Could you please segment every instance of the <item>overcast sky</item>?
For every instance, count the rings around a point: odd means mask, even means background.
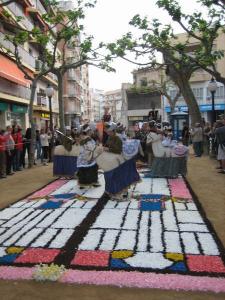
[[[89,10],[86,16],[84,26],[85,24],[85,32],[94,36],[96,41],[111,42],[119,38],[124,34],[132,29],[128,24],[129,22],[135,14],[139,14],[142,16],[148,16],[148,19],[158,18],[164,23],[170,23],[170,17],[162,9],[158,9],[155,4],[156,0],[98,0],[95,8]],[[121,88],[121,83],[128,82],[132,83],[132,76],[131,71],[138,67],[121,59],[117,59],[113,65],[116,69],[116,73],[107,73],[106,71],[91,67],[89,72],[90,80],[90,87],[100,89],[107,91]],[[190,12],[194,9],[197,10],[196,1],[194,0],[179,0],[179,3],[181,3],[186,11]],[[180,28],[176,27],[176,32],[182,32]]]

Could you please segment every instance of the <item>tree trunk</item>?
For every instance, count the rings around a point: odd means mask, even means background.
[[[180,89],[186,103],[188,107],[190,118],[191,116],[191,125],[192,127],[196,124],[194,123],[201,123],[201,115],[199,107],[195,97],[188,81],[187,80],[183,81],[181,77],[177,80],[177,84]]]
[[[60,130],[61,132],[65,133],[65,121],[64,106],[63,89],[63,73],[59,71],[56,75],[57,75],[58,81],[58,94],[59,112],[59,118]]]
[[[33,116],[33,106],[34,102],[38,79],[34,79],[31,85],[31,96],[29,106],[29,121],[31,129],[31,135],[30,146],[30,150],[28,156],[28,167],[31,168],[33,167],[34,163],[35,152],[36,134],[36,130],[34,121]]]

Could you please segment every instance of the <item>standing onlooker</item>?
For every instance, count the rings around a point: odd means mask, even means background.
[[[5,153],[6,147],[5,145],[7,140],[7,136],[4,136],[4,130],[0,130],[0,179],[2,178],[6,178],[6,157]]]
[[[31,128],[29,128],[31,127],[27,128],[24,138],[25,142],[25,153],[23,153],[24,157],[24,162],[25,164],[26,151],[28,155],[28,161],[30,157],[30,152],[31,136]]]
[[[21,129],[19,126],[15,126],[14,124],[12,131],[12,136],[14,140],[15,144],[15,147],[13,161],[13,170],[16,171],[20,171],[22,170],[21,165],[21,159],[20,159],[22,154],[23,148],[23,140],[22,136]]]
[[[5,136],[9,137],[8,138],[5,145],[6,145],[6,153],[5,151],[6,157],[6,174],[8,175],[12,175],[15,173],[11,171],[13,170],[12,169],[14,154],[15,152],[14,147],[15,149],[15,144],[14,140],[12,136],[12,128],[11,126],[7,126],[6,129]]]
[[[201,126],[200,123],[196,123],[194,128],[191,130],[191,134],[192,138],[194,152],[196,157],[200,157],[202,156],[203,146],[202,148],[203,140],[203,131]]]
[[[182,135],[182,141],[183,145],[188,146],[189,142],[189,137],[190,133],[189,132],[189,128],[186,122],[183,122]]]
[[[37,160],[41,159],[42,160],[41,148],[40,135],[40,131],[38,130],[36,130],[36,143],[37,157],[36,156]]]
[[[206,122],[203,130],[203,152],[208,155],[209,153],[210,145],[210,141],[211,127],[209,122]]]
[[[40,140],[42,149],[43,165],[47,165],[48,156],[49,148],[49,142],[50,136],[46,133],[44,129],[41,129],[40,136]]]
[[[215,131],[215,134],[218,146],[218,153],[217,158],[220,162],[221,166],[221,171],[218,172],[224,174],[225,174],[225,119],[222,121],[220,121]]]

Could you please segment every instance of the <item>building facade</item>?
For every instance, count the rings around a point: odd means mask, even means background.
[[[81,67],[73,68],[69,69],[64,75],[63,80],[63,94],[64,102],[65,122],[65,126],[78,127],[82,121],[82,114],[84,113],[83,108],[83,92],[82,73],[83,75],[82,69],[82,65]],[[65,53],[65,57],[68,64],[71,63],[76,62],[80,60],[80,49],[79,51],[80,38],[81,37],[77,36],[64,46],[63,42],[59,43],[59,49]],[[60,1],[59,6],[60,10],[65,11],[74,9],[74,5],[73,1]],[[68,22],[65,19],[64,22]],[[74,26],[76,27],[76,23]]]
[[[95,89],[91,88],[89,91],[90,93],[91,103],[91,107],[92,115],[90,120],[94,122],[98,122],[101,121],[103,114],[104,96],[104,92],[103,90]]]
[[[30,84],[29,80],[25,79],[23,72],[19,70],[13,58],[10,58],[8,54],[8,50],[14,52],[14,45],[9,41],[5,39],[5,35],[14,35],[13,25],[12,27],[9,22],[4,22],[4,10],[10,17],[10,21],[23,29],[32,30],[34,26],[39,27],[41,29],[47,28],[48,24],[43,20],[42,15],[46,13],[50,8],[46,6],[44,1],[39,0],[35,1],[31,0],[27,1],[15,1],[2,8],[1,15],[2,22],[0,22],[0,43],[1,47],[0,54],[0,127],[4,128],[8,125],[19,124],[24,131],[29,126],[28,117],[28,107],[30,100]],[[43,128],[48,128],[50,119],[48,102],[45,94],[45,90],[49,83],[54,87],[54,94],[52,98],[53,116],[53,121],[56,126],[58,119],[57,79],[53,74],[49,74],[37,83],[37,87],[34,104],[34,118],[38,129]],[[28,41],[30,42],[25,43],[18,48],[22,64],[31,75],[39,70],[41,62],[39,59],[41,49],[39,44],[32,40]],[[20,21],[15,23],[16,17],[22,17]],[[52,32],[54,35],[55,29]]]
[[[89,88],[89,70],[88,65],[83,65],[82,68],[82,89],[83,95],[82,93],[83,100],[81,108],[82,110],[82,121],[83,123],[88,122],[92,120],[92,110],[90,93]]]
[[[112,121],[117,122],[121,122],[122,120],[122,102],[123,104],[122,97],[122,90],[120,89],[116,89],[118,90],[114,90],[106,92],[105,91],[104,98],[104,107],[108,107],[111,115]]]

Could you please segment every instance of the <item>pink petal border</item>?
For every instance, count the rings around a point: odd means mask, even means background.
[[[225,278],[220,278],[201,276],[178,275],[176,274],[163,274],[134,272],[112,271],[89,271],[71,270],[67,270],[58,281],[65,283],[89,284],[100,285],[111,285],[121,287],[153,288],[168,290],[174,290],[197,291],[211,291],[217,293],[221,292],[225,292]]]
[[[163,274],[134,272],[114,271],[85,271],[68,269],[61,277],[58,281],[62,283],[87,284],[102,285],[108,285],[122,287],[151,288],[169,290],[201,291],[209,291],[217,293],[225,292],[225,278],[221,278],[201,276],[195,276],[172,274]],[[20,267],[2,266],[0,269],[0,279],[9,280],[29,280],[33,279],[33,274],[35,267],[30,268],[28,267]]]
[[[5,266],[1,266],[0,269],[0,279],[9,280],[31,280],[32,278],[33,273],[35,269],[35,267],[31,268],[25,267],[19,267]]]

